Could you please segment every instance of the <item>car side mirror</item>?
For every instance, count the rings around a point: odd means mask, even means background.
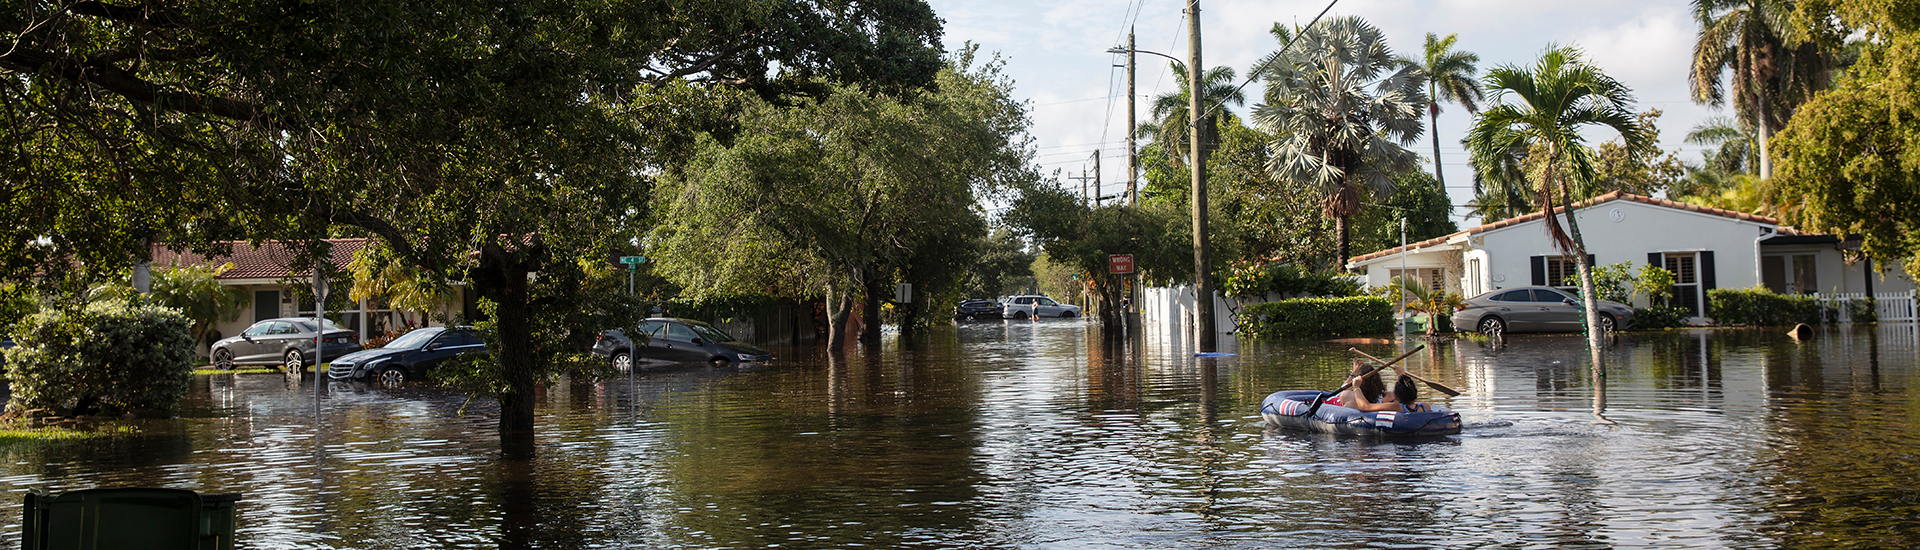
[[[422,351],[426,351],[429,352],[437,350],[440,347],[436,344],[430,344],[423,346]]]
[[[692,339],[691,338],[690,342],[695,345],[704,345],[704,341],[700,338],[696,337]]]
[[[1563,303],[1567,305],[1574,305],[1575,301],[1570,298],[1566,298],[1568,299],[1563,299]]]

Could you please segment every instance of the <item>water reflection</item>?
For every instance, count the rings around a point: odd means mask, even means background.
[[[788,347],[780,364],[741,368],[684,367],[641,370],[610,380],[565,379],[538,394],[537,458],[529,463],[499,460],[495,406],[432,387],[376,389],[350,383],[326,386],[316,427],[313,379],[221,374],[200,377],[181,419],[142,423],[136,436],[72,444],[1,449],[0,481],[13,490],[138,485],[243,493],[239,535],[249,548],[508,547],[1114,547],[1706,547],[1897,546],[1914,539],[1920,513],[1916,372],[1912,325],[1829,328],[1801,342],[1764,329],[1622,334],[1605,347],[1612,426],[1592,422],[1586,344],[1577,336],[1514,336],[1504,342],[1442,341],[1406,360],[1420,375],[1466,391],[1458,398],[1425,391],[1422,399],[1464,412],[1467,433],[1431,441],[1389,442],[1267,430],[1254,411],[1261,397],[1278,389],[1333,388],[1343,381],[1351,346],[1383,358],[1400,354],[1398,345],[1222,341],[1230,357],[1194,358],[1190,337],[1144,330],[1129,338],[1110,338],[1083,321],[1023,321],[930,330],[841,357]],[[15,526],[0,544],[18,544]]]

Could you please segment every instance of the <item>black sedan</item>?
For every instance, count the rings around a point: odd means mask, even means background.
[[[357,333],[340,327],[329,320],[325,321],[324,333],[321,353],[315,353],[315,338],[319,329],[312,318],[292,317],[262,320],[245,329],[241,335],[219,340],[211,346],[212,363],[219,369],[231,369],[238,365],[280,365],[289,372],[301,372],[307,365],[325,361],[360,349]]]
[[[330,378],[370,381],[385,387],[394,387],[410,381],[424,379],[432,367],[459,355],[474,353],[487,353],[484,343],[471,327],[428,327],[414,330],[393,340],[383,347],[355,352],[336,359],[329,365],[328,374]]]
[[[984,299],[969,299],[961,302],[954,308],[954,316],[956,320],[964,319],[968,320],[979,319],[988,319],[997,320],[1002,319],[1004,306],[997,301]]]
[[[674,318],[649,318],[638,327],[647,334],[646,344],[637,345],[619,330],[609,331],[599,337],[592,350],[593,354],[608,361],[615,370],[627,371],[636,363],[706,363],[716,366],[770,361],[773,357],[771,353],[761,348],[739,340],[711,325],[698,320]]]

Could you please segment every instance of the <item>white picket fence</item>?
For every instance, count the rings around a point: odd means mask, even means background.
[[[1875,293],[1871,296],[1875,302],[1876,317],[1879,322],[1914,322],[1920,319],[1920,308],[1916,308],[1916,291]],[[1867,297],[1867,293],[1834,293],[1811,295],[1825,304],[1834,306],[1839,312],[1839,322],[1845,323],[1852,322],[1851,316],[1845,304],[1853,300]]]

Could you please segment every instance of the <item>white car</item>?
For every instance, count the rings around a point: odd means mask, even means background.
[[[1003,317],[1010,319],[1024,319],[1042,317],[1074,318],[1081,316],[1081,308],[1075,305],[1061,304],[1048,297],[1040,295],[1021,295],[1008,297],[1004,301]]]

